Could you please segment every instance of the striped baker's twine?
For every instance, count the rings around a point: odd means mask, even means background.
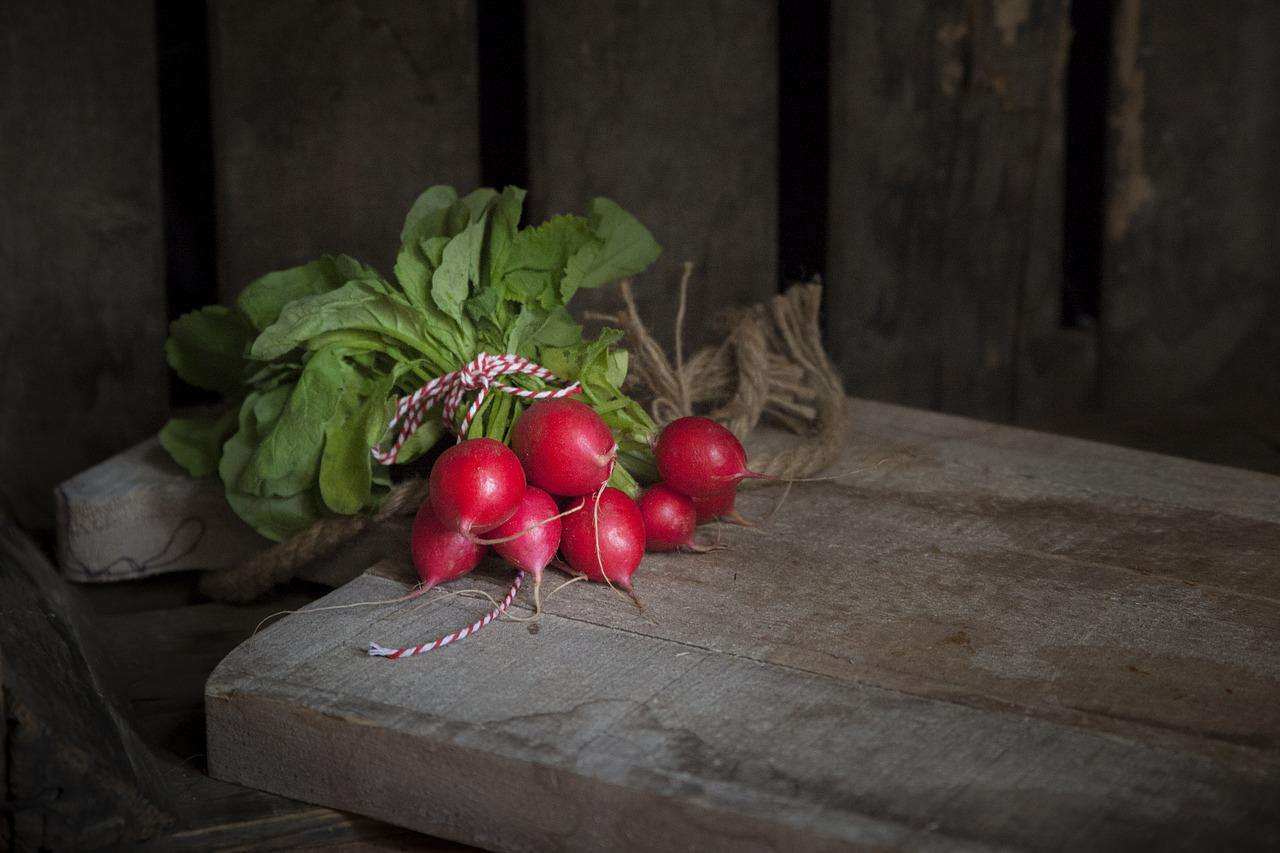
[[[411,394],[398,400],[395,416],[389,424],[389,429],[399,428],[393,445],[386,451],[375,445],[371,452],[376,461],[385,465],[393,464],[404,444],[420,426],[428,410],[437,402],[441,402],[444,423],[452,430],[455,415],[466,393],[474,390],[478,392],[468,408],[457,432],[460,441],[466,435],[471,423],[491,388],[523,398],[539,399],[563,397],[581,391],[577,382],[562,388],[533,391],[511,385],[495,384],[497,378],[504,375],[523,374],[547,380],[557,379],[552,372],[525,358],[512,354],[494,355],[482,352],[475,359],[458,370],[433,379]]]
[[[523,581],[525,573],[517,570],[515,578],[508,592],[498,606],[470,625],[460,630],[421,645],[398,648],[385,647],[373,642],[369,643],[368,655],[373,656],[381,656],[395,660],[419,655],[450,644],[475,633],[505,613],[512,603]]]

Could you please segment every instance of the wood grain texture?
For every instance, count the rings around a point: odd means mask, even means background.
[[[962,4],[875,1],[833,3],[831,101],[831,185],[827,307],[830,345],[853,394],[993,418],[1012,419],[1021,405],[1033,412],[1047,405],[1045,385],[1065,385],[1058,393],[1069,398],[1089,381],[1090,340],[1062,340],[1056,329],[1060,287],[1063,108],[1061,90],[1069,35],[1067,3],[988,0]]]
[[[1280,88],[1280,8],[1273,3],[1233,2],[1210,7],[1192,2],[1126,2],[1119,4],[1114,32],[1109,196],[1102,315],[1106,345],[1101,389],[1107,406],[1138,411],[1184,403],[1208,405],[1227,418],[1251,425],[1275,444],[1280,438],[1280,332],[1280,164],[1274,154],[1280,145],[1280,106],[1273,94]]]
[[[0,5],[0,173],[0,433],[0,503],[27,528],[52,529],[54,516],[52,489],[57,482],[156,431],[167,409],[167,377],[162,352],[165,323],[153,3],[134,0],[81,4],[15,0]]]
[[[554,0],[527,4],[529,115],[530,203],[536,217],[583,208],[594,195],[609,196],[644,222],[664,249],[662,257],[636,287],[641,311],[654,332],[666,332],[673,320],[682,262],[695,262],[695,284],[690,293],[688,336],[690,344],[714,342],[721,330],[716,320],[732,307],[752,304],[777,293],[777,5],[763,0],[604,2],[589,4]],[[575,304],[591,308],[613,307],[621,302],[615,292],[597,291],[575,295]]]
[[[217,776],[499,849],[624,847],[827,848],[881,844],[913,847],[1266,845],[1280,842],[1280,716],[1274,707],[1280,678],[1280,479],[866,401],[853,403],[851,446],[837,468],[861,473],[796,489],[766,531],[712,530],[730,549],[703,555],[650,555],[635,578],[645,617],[606,589],[575,585],[552,601],[536,635],[505,621],[442,652],[402,663],[368,659],[364,643],[418,643],[462,624],[480,607],[454,599],[417,609],[319,612],[287,618],[237,649],[213,672],[206,690],[211,771]],[[386,598],[405,586],[393,565],[334,592],[322,604]],[[747,515],[767,512],[777,493],[753,492],[740,500]],[[507,573],[491,566],[465,585],[499,591]]]
[[[222,0],[210,4],[211,61],[220,291],[226,300],[265,272],[307,261],[324,252],[347,252],[390,275],[403,218],[415,197],[430,184],[446,183],[468,192],[479,183],[478,84],[473,0],[420,3],[409,0],[361,0],[357,4],[324,0]]]

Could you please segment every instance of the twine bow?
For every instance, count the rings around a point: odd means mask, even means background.
[[[529,399],[559,398],[580,392],[579,383],[575,382],[565,387],[534,391],[511,385],[494,383],[500,376],[515,374],[529,375],[546,380],[557,379],[551,371],[525,358],[512,354],[495,355],[482,352],[458,370],[436,377],[414,392],[398,401],[395,414],[388,426],[389,430],[399,426],[393,445],[386,451],[375,445],[371,451],[375,460],[384,465],[393,464],[406,441],[417,431],[429,410],[438,402],[442,402],[442,418],[447,428],[453,429],[455,416],[466,394],[472,391],[477,392],[457,429],[459,441],[466,436],[472,421],[482,405],[490,389]]]

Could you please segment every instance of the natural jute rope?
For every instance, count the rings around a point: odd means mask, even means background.
[[[313,560],[328,553],[371,527],[399,516],[415,513],[427,496],[428,482],[424,477],[403,482],[391,489],[376,512],[370,515],[337,516],[320,520],[291,538],[260,552],[248,561],[238,566],[204,574],[200,584],[200,591],[213,598],[230,602],[246,602],[260,597],[276,586],[294,578],[298,570]]]
[[[625,311],[601,318],[619,324],[627,333],[633,380],[652,397],[650,412],[660,426],[676,418],[693,414],[696,404],[717,405],[709,414],[743,440],[765,415],[796,433],[810,435],[806,440],[777,453],[752,456],[751,469],[778,478],[803,478],[827,467],[838,458],[846,440],[849,425],[844,388],[821,343],[821,284],[792,285],[785,293],[740,312],[732,321],[730,334],[720,345],[699,350],[685,363],[679,344],[674,366],[640,319],[629,282],[622,282]],[[693,267],[685,264],[676,323],[677,343],[682,335],[684,296]]]

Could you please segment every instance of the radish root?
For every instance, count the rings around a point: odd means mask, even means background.
[[[575,506],[533,524],[514,534],[504,537],[492,539],[484,539],[468,534],[468,538],[475,544],[484,545],[493,545],[513,541],[544,525],[579,511],[583,506]]]
[[[264,617],[255,627],[252,634],[258,633],[266,622],[280,616],[296,614],[308,614],[361,607],[398,604],[415,600],[429,591],[421,582],[412,587],[409,593],[396,598],[308,608],[296,610],[282,610]],[[461,590],[446,593],[419,604],[414,610],[455,596],[476,597],[486,597],[496,608],[497,602],[492,596],[481,590]]]

